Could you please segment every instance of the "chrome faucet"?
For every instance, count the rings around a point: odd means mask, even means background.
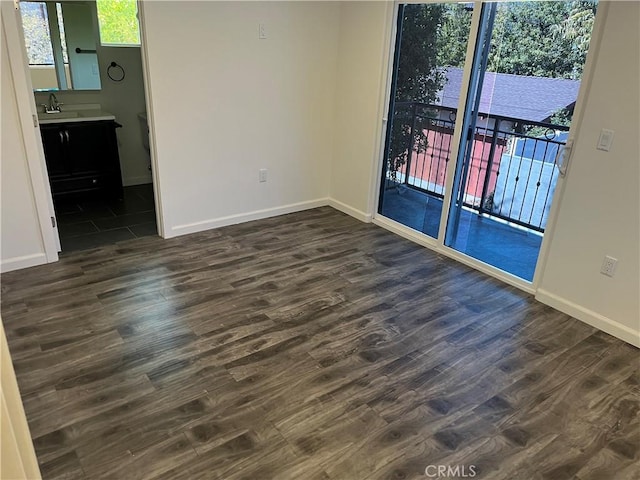
[[[58,102],[58,100],[55,94],[54,93],[50,93],[49,98],[49,104],[41,104],[44,108],[45,113],[60,113],[61,111],[61,105],[63,105],[63,103]]]

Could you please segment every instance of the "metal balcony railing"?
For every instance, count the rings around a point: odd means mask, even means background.
[[[472,139],[470,160],[462,170],[466,172],[464,198],[464,205],[482,215],[489,215],[540,232],[544,231],[550,206],[558,175],[557,161],[568,134],[569,127],[517,118],[495,115],[479,116]],[[396,102],[393,121],[399,123],[407,134],[401,137],[408,143],[404,148],[405,162],[394,172],[387,171],[387,178],[436,197],[443,198],[446,183],[447,165],[450,160],[456,114],[456,109],[416,102]]]

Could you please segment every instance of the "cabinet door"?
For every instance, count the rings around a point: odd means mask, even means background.
[[[69,175],[71,171],[71,166],[65,154],[66,138],[62,127],[55,125],[43,125],[41,128],[41,134],[43,141],[43,145],[47,168],[49,177],[55,178],[56,177]]]
[[[109,122],[98,122],[94,123],[83,122],[69,123],[64,126],[67,143],[67,154],[72,166],[73,175],[84,175],[109,172],[113,171],[113,142],[112,137],[113,125]]]

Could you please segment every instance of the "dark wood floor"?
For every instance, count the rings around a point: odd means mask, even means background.
[[[446,465],[479,479],[622,480],[639,479],[640,379],[637,349],[543,305],[517,290],[369,224],[362,224],[327,207],[170,240],[148,237],[67,255],[58,263],[2,275],[2,312],[31,430],[44,478],[185,479],[423,479],[427,465]]]

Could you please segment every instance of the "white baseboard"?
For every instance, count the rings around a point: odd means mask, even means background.
[[[47,263],[46,253],[37,253],[39,254],[34,254],[11,258],[0,261],[0,271],[4,273],[15,270],[22,269]]]
[[[565,299],[543,289],[538,289],[535,298],[539,301],[590,325],[622,340],[630,344],[640,348],[640,331],[635,331],[631,328]]]
[[[373,221],[374,224],[415,243],[420,245],[437,251],[437,241],[426,235],[419,232],[415,231],[410,228],[395,221],[377,214]]]
[[[150,172],[148,175],[131,177],[123,178],[123,186],[132,186],[152,183],[152,176]]]
[[[170,228],[169,234],[166,238],[170,238],[182,235],[199,232],[222,227],[277,216],[329,205],[329,198],[322,198],[314,200],[265,209],[258,210],[250,212],[201,221],[188,224],[174,226]]]
[[[328,198],[328,205],[336,209],[363,222],[367,223],[371,223],[372,219],[372,215],[361,211],[350,206],[346,204],[332,198]]]

